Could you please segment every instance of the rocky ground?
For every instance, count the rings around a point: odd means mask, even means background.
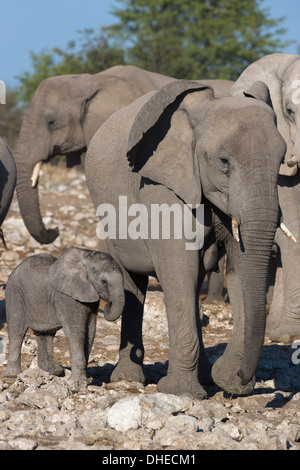
[[[32,332],[28,331],[22,351],[23,372],[14,381],[3,378],[8,344],[7,330],[5,320],[5,290],[2,286],[0,307],[0,450],[147,450],[224,450],[300,450],[300,366],[296,364],[298,358],[297,350],[288,345],[272,343],[266,338],[257,372],[257,382],[253,395],[246,397],[233,397],[227,395],[215,386],[207,387],[208,399],[203,401],[158,393],[155,385],[166,372],[168,356],[168,332],[163,295],[155,281],[149,288],[146,302],[144,328],[146,385],[125,382],[109,383],[109,376],[118,358],[120,321],[112,324],[105,321],[100,310],[95,342],[88,366],[90,384],[85,391],[74,393],[69,385],[70,365],[68,348],[62,331],[58,332],[55,342],[55,358],[65,369],[65,378],[56,378],[37,368],[36,343]],[[53,245],[42,247],[29,236],[20,217],[15,198],[3,227],[8,249],[0,248],[0,283],[5,284],[10,273],[24,258],[41,251],[59,255],[70,245],[97,248],[95,211],[88,194],[83,174],[77,171],[54,167],[47,167],[40,179],[41,208],[47,226],[57,225],[60,229],[60,236]],[[232,332],[230,304],[208,304],[204,302],[202,307],[204,340],[210,360],[214,362],[223,352]]]

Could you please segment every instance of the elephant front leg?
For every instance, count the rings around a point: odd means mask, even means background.
[[[195,297],[195,293],[191,292],[184,292],[178,288],[169,295],[165,293],[165,299],[167,307],[167,311],[169,331],[169,364],[167,376],[162,378],[158,383],[157,390],[164,393],[169,393],[177,395],[187,395],[193,398],[200,399],[206,398],[206,392],[199,381],[199,370],[202,360],[206,360],[204,349],[200,343],[201,339],[198,334],[197,316]],[[201,372],[203,373],[203,367]]]
[[[160,380],[157,386],[157,391],[178,395],[186,395],[198,399],[204,399],[207,395],[199,380],[199,376],[210,377],[210,366],[203,346],[199,313],[199,290],[198,281],[199,261],[198,252],[182,249],[182,241],[173,240],[172,243],[162,243],[160,247],[156,247],[156,252],[161,248],[160,255],[155,259],[159,260],[156,271],[163,289],[167,312],[169,335],[169,365],[167,375]]]
[[[212,371],[212,377],[214,382],[227,393],[241,395],[247,395],[252,392],[255,384],[255,377],[247,385],[243,385],[241,377],[238,374],[239,369],[240,370],[244,348],[243,340],[244,336],[244,309],[241,294],[242,290],[241,286],[240,277],[237,273],[233,272],[231,273],[227,273],[227,286],[233,315],[234,329],[230,343],[227,346],[223,355],[213,364]]]
[[[95,331],[96,315],[90,312],[86,313],[79,312],[74,310],[69,314],[61,315],[61,321],[64,333],[66,337],[69,346],[71,363],[71,377],[69,378],[69,382],[72,388],[76,391],[86,388],[88,383],[87,374],[87,367],[89,352],[92,346],[93,336]],[[90,317],[90,316],[92,316],[92,323]]]
[[[267,330],[271,340],[275,342],[283,342],[288,343],[300,337],[300,284],[299,280],[300,272],[300,247],[299,242],[295,243],[289,240],[284,240],[280,233],[281,244],[280,248],[281,250],[282,268],[278,268],[276,275],[276,280],[274,288],[274,293],[271,305],[270,312],[267,322]]]
[[[282,267],[276,274],[276,280],[274,288],[274,294],[270,310],[270,314],[267,320],[267,330],[271,340],[278,342],[290,342],[295,338],[300,337],[300,263],[300,228],[299,223],[300,213],[299,209],[300,205],[300,175],[299,171],[293,177],[279,176],[279,183],[278,187],[279,201],[284,223],[293,234],[297,241],[296,243],[287,238],[280,229],[277,229],[276,236],[276,241],[280,248],[280,252]]]

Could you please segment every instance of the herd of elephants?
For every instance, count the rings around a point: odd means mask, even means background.
[[[202,399],[206,396],[205,384],[212,381],[228,393],[242,395],[251,393],[255,384],[255,373],[266,331],[274,342],[290,342],[300,334],[300,55],[276,53],[264,57],[248,66],[235,82],[224,80],[180,80],[130,66],[116,66],[96,74],[63,75],[49,78],[40,83],[25,114],[13,157],[5,142],[0,140],[1,190],[0,226],[7,214],[15,188],[22,218],[31,236],[43,245],[52,243],[58,235],[58,228],[45,228],[39,204],[38,181],[40,167],[56,155],[66,155],[68,169],[77,164],[85,151],[85,178],[96,211],[101,204],[110,204],[117,209],[120,196],[127,196],[128,205],[144,205],[150,211],[152,204],[192,205],[193,218],[197,204],[204,204],[204,244],[199,250],[186,250],[186,237],[154,238],[115,237],[99,240],[99,251],[70,247],[57,259],[48,254],[35,255],[26,259],[15,269],[7,281],[5,298],[9,341],[9,353],[5,376],[16,376],[21,370],[20,350],[26,332],[29,327],[37,334],[39,367],[59,376],[64,371],[53,359],[52,342],[56,331],[62,327],[69,343],[73,379],[78,386],[86,382],[87,359],[94,339],[96,317],[100,297],[108,301],[104,314],[109,321],[122,316],[119,360],[111,375],[111,381],[123,380],[144,382],[143,363],[144,352],[142,334],[143,310],[149,276],[157,277],[164,293],[169,329],[169,372],[158,382],[158,391]],[[211,367],[203,345],[199,309],[199,292],[207,273],[212,273],[210,280],[222,288],[224,274],[233,317],[233,334],[223,354]],[[266,317],[266,297],[272,278],[274,283],[270,311]],[[226,255],[226,275],[223,268]]]

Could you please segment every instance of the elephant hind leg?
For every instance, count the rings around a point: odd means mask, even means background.
[[[22,372],[21,363],[21,352],[22,344],[28,327],[18,329],[20,330],[16,333],[14,332],[11,334],[9,334],[9,352],[8,356],[7,365],[4,374],[5,377],[15,377]]]
[[[145,299],[148,282],[148,277],[144,276],[136,275],[125,272],[124,278],[125,284],[125,304],[122,316],[121,341],[119,355],[119,360],[110,377],[111,382],[126,380],[130,382],[138,382],[145,383],[145,378],[143,368],[144,350],[142,336],[142,327],[144,303]]]
[[[50,334],[39,334],[35,332],[38,346],[38,367],[48,372],[53,375],[60,376],[64,375],[64,368],[56,363],[53,356],[53,340],[56,333]]]
[[[9,288],[6,289],[6,314],[9,342],[9,350],[6,368],[4,374],[5,377],[15,377],[22,372],[21,363],[21,351],[23,342],[28,328],[26,322],[25,312],[22,303],[17,296],[12,297],[8,294]],[[13,301],[9,300],[13,298]]]

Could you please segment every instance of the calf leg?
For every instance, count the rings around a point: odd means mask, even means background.
[[[17,296],[14,296],[14,300],[13,304],[9,299],[9,295],[5,294],[7,295],[6,302],[6,315],[8,331],[9,343],[9,351],[8,355],[7,364],[4,375],[6,377],[15,377],[22,372],[21,363],[21,351],[22,345],[27,329],[25,313],[23,307],[22,303]]]
[[[56,333],[50,334],[40,334],[35,332],[38,346],[38,367],[54,375],[58,376],[62,376],[64,373],[64,368],[56,363],[53,356],[53,340]]]

